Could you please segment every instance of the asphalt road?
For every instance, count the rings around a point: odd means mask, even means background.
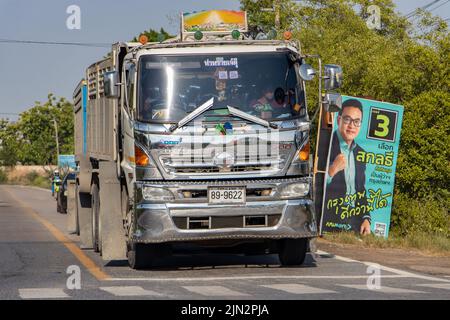
[[[56,203],[48,191],[26,187],[0,186],[0,299],[200,299],[266,300],[289,299],[302,300],[311,299],[450,299],[450,278],[433,276],[380,266],[376,268],[370,263],[353,260],[319,251],[308,255],[306,263],[301,267],[281,268],[276,255],[247,257],[239,255],[217,255],[209,254],[176,256],[161,260],[159,266],[150,270],[136,271],[128,268],[126,261],[105,262],[95,253],[90,250],[81,250],[78,246],[78,237],[66,234],[66,216],[56,213]],[[79,267],[81,289],[72,289],[74,275],[66,272]]]

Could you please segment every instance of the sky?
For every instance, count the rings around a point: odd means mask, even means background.
[[[129,0],[125,1],[109,0],[0,0],[0,39],[95,43],[111,43],[130,40],[144,30],[164,28],[173,34],[177,34],[179,27],[177,18],[180,12],[187,12],[212,9],[239,9],[239,0]],[[0,43],[0,118],[18,119],[15,115],[34,106],[35,101],[45,102],[49,93],[71,100],[73,90],[83,77],[86,67],[107,54],[108,48],[20,44]],[[66,22],[70,15],[66,11],[70,5],[77,5],[81,11],[81,28],[73,30],[67,29]],[[394,0],[400,13],[406,14],[418,7],[428,4],[432,0]],[[450,18],[450,1],[433,12],[445,18]]]

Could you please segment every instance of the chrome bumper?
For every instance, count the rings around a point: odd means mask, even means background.
[[[318,236],[317,223],[312,200],[308,198],[290,200],[268,199],[257,201],[247,200],[246,205],[209,205],[206,200],[186,201],[176,201],[168,203],[147,203],[137,196],[132,226],[131,241],[137,243],[157,243],[179,241],[192,241],[222,239],[270,239],[293,238],[309,238]],[[279,216],[274,226],[261,226],[255,227],[251,226],[223,228],[195,229],[183,229],[174,222],[177,218],[197,218],[206,217],[210,219],[228,217],[233,216],[251,217],[258,216]],[[137,183],[136,187],[137,195],[140,190],[141,184]],[[186,183],[181,187],[186,189]],[[171,189],[179,187],[171,186]]]
[[[234,186],[238,183],[245,184],[248,188],[256,186],[270,187],[273,191],[271,196],[247,198],[245,205],[209,205],[206,199],[184,199],[178,198],[168,203],[153,203],[143,200],[141,193],[143,185],[150,185],[171,190],[175,194],[179,194],[180,190],[196,188],[200,190],[215,184],[223,185],[228,183],[218,181],[201,183],[197,182],[158,183],[139,182],[135,184],[135,201],[134,214],[130,238],[133,243],[156,243],[176,241],[192,241],[222,239],[270,239],[293,238],[310,238],[318,236],[316,214],[315,216],[313,201],[308,197],[298,199],[280,200],[277,196],[278,190],[287,184],[296,181],[304,181],[310,178],[254,181],[231,182]],[[175,222],[176,219],[191,218],[195,219],[204,218],[208,219],[234,217],[241,217],[245,220],[245,217],[265,216],[278,217],[272,226],[248,226],[232,227],[212,228],[210,223],[209,229],[193,229],[183,228]]]

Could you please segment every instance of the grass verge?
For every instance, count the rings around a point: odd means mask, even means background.
[[[373,235],[364,236],[360,236],[350,232],[343,232],[339,233],[330,233],[323,236],[324,240],[332,243],[349,244],[367,248],[382,248],[405,249],[417,249],[426,253],[442,255],[450,255],[450,238],[440,234],[430,234],[419,232],[411,233],[405,236],[401,236],[391,233],[387,239]]]
[[[24,176],[20,177],[21,178],[10,179],[4,170],[0,170],[0,184],[25,185],[23,186],[33,186],[47,189],[51,189],[51,181],[49,177],[41,175],[35,171],[30,172]]]

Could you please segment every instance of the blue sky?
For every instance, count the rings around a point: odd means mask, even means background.
[[[102,43],[110,43],[129,40],[143,30],[163,27],[176,35],[178,31],[178,23],[170,23],[169,17],[175,17],[182,11],[192,11],[206,9],[239,9],[239,0],[177,0],[129,0],[125,1],[99,0],[41,0],[37,1],[25,0],[0,0],[0,39]],[[35,101],[45,101],[49,92],[70,99],[74,88],[82,77],[87,66],[106,54],[108,49],[65,46],[55,46],[12,44],[0,43],[0,113],[19,113],[33,106]],[[68,15],[66,11],[67,7],[74,4],[81,8],[81,30],[70,30],[65,26]],[[404,14],[430,2],[430,0],[395,0],[399,11]],[[432,12],[446,18],[450,18],[450,2]],[[7,117],[13,119],[17,117],[0,114],[0,118]]]

